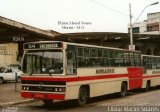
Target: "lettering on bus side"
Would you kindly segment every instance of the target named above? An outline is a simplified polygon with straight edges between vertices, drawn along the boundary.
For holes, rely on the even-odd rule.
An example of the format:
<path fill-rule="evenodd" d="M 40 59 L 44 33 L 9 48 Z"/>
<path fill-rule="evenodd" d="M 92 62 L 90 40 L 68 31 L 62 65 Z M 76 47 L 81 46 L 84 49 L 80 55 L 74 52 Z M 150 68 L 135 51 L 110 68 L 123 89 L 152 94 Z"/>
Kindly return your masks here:
<path fill-rule="evenodd" d="M 115 73 L 115 69 L 96 69 L 96 74 L 106 74 Z"/>

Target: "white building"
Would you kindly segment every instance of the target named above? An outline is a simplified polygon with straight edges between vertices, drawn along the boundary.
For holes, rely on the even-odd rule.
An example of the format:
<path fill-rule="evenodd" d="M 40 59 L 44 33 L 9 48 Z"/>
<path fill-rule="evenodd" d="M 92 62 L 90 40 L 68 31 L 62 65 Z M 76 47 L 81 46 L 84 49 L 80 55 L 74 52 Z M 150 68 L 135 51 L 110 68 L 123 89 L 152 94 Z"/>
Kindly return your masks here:
<path fill-rule="evenodd" d="M 1 66 L 5 67 L 9 65 L 10 64 L 20 64 L 20 59 L 19 61 L 17 55 L 18 57 L 18 44 L 14 43 L 9 43 L 7 44 L 0 44 L 0 68 Z"/>
<path fill-rule="evenodd" d="M 156 12 L 154 13 L 148 13 L 147 16 L 147 20 L 145 20 L 142 22 L 138 22 L 134 24 L 133 25 L 133 31 L 132 29 L 133 33 L 146 34 L 160 34 L 160 12 Z"/>

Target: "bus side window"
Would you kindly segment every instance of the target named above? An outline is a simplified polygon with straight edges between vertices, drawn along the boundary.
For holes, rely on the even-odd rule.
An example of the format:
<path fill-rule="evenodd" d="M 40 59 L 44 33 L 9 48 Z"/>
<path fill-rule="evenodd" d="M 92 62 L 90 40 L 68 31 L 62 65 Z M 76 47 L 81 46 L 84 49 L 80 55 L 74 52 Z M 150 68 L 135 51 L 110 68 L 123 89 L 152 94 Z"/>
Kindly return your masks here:
<path fill-rule="evenodd" d="M 109 66 L 108 59 L 108 50 L 104 50 L 103 53 L 104 60 L 103 58 L 104 62 L 104 66 L 107 67 Z"/>
<path fill-rule="evenodd" d="M 123 56 L 124 54 L 124 65 L 126 66 L 130 66 L 129 53 L 130 52 L 124 52 Z"/>
<path fill-rule="evenodd" d="M 124 66 L 123 52 L 121 51 L 115 51 L 115 66 Z"/>
<path fill-rule="evenodd" d="M 135 66 L 140 66 L 141 64 L 141 57 L 139 53 L 134 53 L 134 60 Z"/>
<path fill-rule="evenodd" d="M 115 51 L 113 50 L 109 50 L 108 54 L 109 53 L 108 57 L 109 56 L 108 60 L 109 64 L 110 67 L 114 67 L 115 65 Z"/>
<path fill-rule="evenodd" d="M 132 52 L 129 53 L 130 62 L 131 66 L 135 66 L 134 55 L 134 53 Z"/>
<path fill-rule="evenodd" d="M 67 68 L 66 72 L 67 70 L 67 75 L 70 75 L 78 73 L 77 72 L 76 65 L 76 61 L 75 56 L 76 58 L 76 52 L 71 50 L 70 50 L 68 51 L 67 52 Z"/>

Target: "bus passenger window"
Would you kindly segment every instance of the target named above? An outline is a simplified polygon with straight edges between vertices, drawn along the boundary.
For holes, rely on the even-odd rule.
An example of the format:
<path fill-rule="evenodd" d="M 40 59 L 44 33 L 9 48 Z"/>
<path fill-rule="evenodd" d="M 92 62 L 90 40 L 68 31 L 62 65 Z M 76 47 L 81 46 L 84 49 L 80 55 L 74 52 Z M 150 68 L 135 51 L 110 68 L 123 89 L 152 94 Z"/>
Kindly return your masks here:
<path fill-rule="evenodd" d="M 67 74 L 67 75 L 76 74 L 77 70 L 76 69 L 76 58 L 75 60 L 76 55 L 75 51 L 70 50 L 68 51 L 67 52 L 67 72 L 66 70 Z"/>
<path fill-rule="evenodd" d="M 115 59 L 114 50 L 109 50 L 109 59 L 108 57 L 109 66 L 114 67 L 115 65 Z"/>
<path fill-rule="evenodd" d="M 124 66 L 124 62 L 123 55 L 122 51 L 115 51 L 115 66 Z"/>
<path fill-rule="evenodd" d="M 124 54 L 124 62 L 125 66 L 130 66 L 129 54 L 130 53 L 126 52 Z"/>
<path fill-rule="evenodd" d="M 129 53 L 130 62 L 131 66 L 134 66 L 134 56 L 132 52 Z"/>
<path fill-rule="evenodd" d="M 141 58 L 139 53 L 134 53 L 134 60 L 135 66 L 140 66 L 141 64 L 141 59 L 139 58 Z"/>

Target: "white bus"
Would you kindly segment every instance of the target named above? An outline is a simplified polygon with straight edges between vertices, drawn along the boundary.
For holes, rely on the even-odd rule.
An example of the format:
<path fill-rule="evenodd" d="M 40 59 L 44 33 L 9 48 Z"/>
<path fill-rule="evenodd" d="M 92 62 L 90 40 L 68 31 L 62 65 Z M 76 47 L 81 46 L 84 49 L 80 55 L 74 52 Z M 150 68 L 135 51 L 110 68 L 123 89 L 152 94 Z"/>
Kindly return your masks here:
<path fill-rule="evenodd" d="M 122 97 L 126 95 L 126 91 L 138 88 L 142 88 L 143 84 L 143 68 L 141 64 L 141 53 L 138 51 L 131 51 L 122 49 L 107 47 L 98 46 L 73 43 L 56 41 L 43 41 L 39 42 L 32 42 L 24 44 L 23 70 L 24 73 L 21 78 L 22 87 L 21 94 L 22 97 L 27 98 L 41 99 L 45 104 L 49 104 L 53 102 L 53 100 L 67 100 L 76 99 L 77 104 L 81 106 L 87 103 L 88 98 L 99 96 L 112 93 L 119 92 Z"/>
<path fill-rule="evenodd" d="M 151 88 L 149 87 L 154 87 L 160 85 L 160 56 L 146 55 L 142 55 L 142 60 L 143 64 L 142 62 L 144 68 L 143 81 L 143 83 L 142 88 L 146 88 L 146 92 L 147 91 Z"/>

